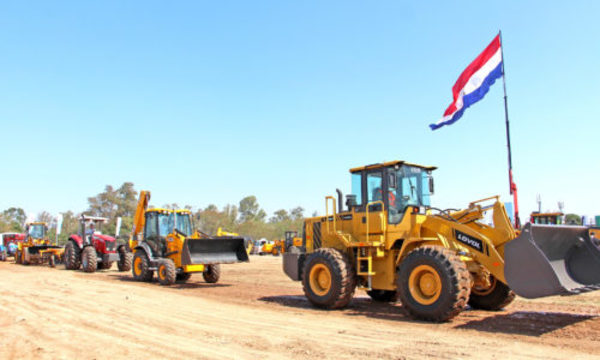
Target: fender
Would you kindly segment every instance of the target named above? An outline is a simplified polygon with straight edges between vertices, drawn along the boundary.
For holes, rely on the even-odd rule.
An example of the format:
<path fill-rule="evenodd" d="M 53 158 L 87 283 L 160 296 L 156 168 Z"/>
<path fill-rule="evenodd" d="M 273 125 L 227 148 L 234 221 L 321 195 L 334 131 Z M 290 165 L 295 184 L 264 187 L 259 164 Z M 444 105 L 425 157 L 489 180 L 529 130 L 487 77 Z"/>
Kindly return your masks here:
<path fill-rule="evenodd" d="M 152 251 L 151 248 L 145 243 L 143 242 L 139 244 L 138 245 L 135 249 L 136 251 L 140 251 L 140 250 L 145 252 L 149 259 L 149 260 L 153 260 L 154 256 Z"/>
<path fill-rule="evenodd" d="M 74 241 L 78 246 L 81 250 L 83 243 L 83 239 L 78 235 L 74 234 L 69 237 L 69 241 Z"/>

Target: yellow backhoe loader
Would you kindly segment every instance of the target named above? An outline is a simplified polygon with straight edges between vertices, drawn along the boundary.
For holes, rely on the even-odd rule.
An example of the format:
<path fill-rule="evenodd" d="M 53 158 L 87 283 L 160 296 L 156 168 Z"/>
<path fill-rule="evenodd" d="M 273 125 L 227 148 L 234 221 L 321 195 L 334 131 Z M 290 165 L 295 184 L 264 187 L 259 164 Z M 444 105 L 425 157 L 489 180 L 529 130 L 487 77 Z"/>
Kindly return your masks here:
<path fill-rule="evenodd" d="M 585 227 L 526 224 L 518 236 L 510 221 L 503 204 L 497 196 L 473 202 L 464 210 L 440 210 L 430 206 L 430 196 L 433 192 L 433 167 L 411 164 L 401 160 L 350 169 L 353 192 L 346 197 L 346 209 L 343 208 L 341 191 L 337 190 L 339 197 L 326 196 L 326 215 L 305 219 L 302 247 L 292 247 L 284 254 L 283 269 L 292 280 L 302 281 L 305 295 L 311 303 L 318 307 L 332 309 L 345 307 L 350 302 L 357 287 L 365 290 L 374 301 L 394 301 L 398 298 L 412 317 L 433 321 L 446 321 L 460 313 L 468 304 L 473 308 L 498 310 L 512 302 L 516 294 L 529 298 L 575 294 L 600 289 L 600 245 Z M 485 211 L 492 211 L 493 225 L 486 225 L 482 221 Z"/>
<path fill-rule="evenodd" d="M 132 271 L 134 279 L 142 281 L 151 281 L 156 270 L 159 283 L 163 285 L 170 285 L 177 281 L 187 281 L 193 273 L 202 273 L 205 281 L 209 283 L 216 283 L 220 277 L 220 264 L 241 262 L 248 261 L 248 257 L 244 244 L 244 238 L 237 236 L 221 236 L 211 237 L 193 228 L 191 212 L 185 209 L 177 210 L 155 208 L 149 209 L 150 191 L 141 191 L 136 210 L 132 233 L 129 241 L 129 245 L 133 252 L 133 258 Z"/>

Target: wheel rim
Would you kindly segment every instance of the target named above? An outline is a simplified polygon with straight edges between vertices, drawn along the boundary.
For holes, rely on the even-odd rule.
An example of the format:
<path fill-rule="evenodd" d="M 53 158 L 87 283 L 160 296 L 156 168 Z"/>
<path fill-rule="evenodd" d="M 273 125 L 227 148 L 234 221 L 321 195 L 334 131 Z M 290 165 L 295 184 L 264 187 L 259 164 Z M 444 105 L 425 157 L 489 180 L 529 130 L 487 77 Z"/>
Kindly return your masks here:
<path fill-rule="evenodd" d="M 136 275 L 141 275 L 142 271 L 142 265 L 143 263 L 141 257 L 136 257 L 134 263 L 134 270 Z"/>
<path fill-rule="evenodd" d="M 161 280 L 164 280 L 166 277 L 166 272 L 164 264 L 159 267 L 158 275 Z"/>
<path fill-rule="evenodd" d="M 480 296 L 484 296 L 488 295 L 493 292 L 496 286 L 497 282 L 496 278 L 492 276 L 489 277 L 490 282 L 490 286 L 489 287 L 477 286 L 473 286 L 472 290 L 471 290 L 473 294 Z"/>
<path fill-rule="evenodd" d="M 311 268 L 310 275 L 309 274 L 310 284 L 311 288 L 315 294 L 319 296 L 323 296 L 327 294 L 330 290 L 332 281 L 331 277 L 331 273 L 329 269 L 326 265 L 322 264 L 317 264 Z"/>
<path fill-rule="evenodd" d="M 413 298 L 419 303 L 423 305 L 429 305 L 435 302 L 440 296 L 442 288 L 442 284 L 441 279 L 437 271 L 431 265 L 418 265 L 411 273 L 409 279 L 409 291 Z"/>

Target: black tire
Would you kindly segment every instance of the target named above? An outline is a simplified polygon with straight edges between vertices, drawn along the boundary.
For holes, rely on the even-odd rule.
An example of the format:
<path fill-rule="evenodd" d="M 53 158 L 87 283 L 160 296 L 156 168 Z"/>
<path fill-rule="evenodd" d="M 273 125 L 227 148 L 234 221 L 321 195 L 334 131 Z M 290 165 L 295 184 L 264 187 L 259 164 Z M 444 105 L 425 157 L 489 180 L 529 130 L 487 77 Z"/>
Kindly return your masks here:
<path fill-rule="evenodd" d="M 179 282 L 184 282 L 188 281 L 191 278 L 192 274 L 193 273 L 178 273 L 176 276 L 176 281 Z"/>
<path fill-rule="evenodd" d="M 347 256 L 339 250 L 330 248 L 320 248 L 307 257 L 303 270 L 302 282 L 305 295 L 314 306 L 327 309 L 337 309 L 345 307 L 349 304 L 353 297 L 356 286 L 356 277 L 355 272 Z"/>
<path fill-rule="evenodd" d="M 175 283 L 176 279 L 176 269 L 174 264 L 171 259 L 162 259 L 158 261 L 157 275 L 160 285 L 171 285 Z"/>
<path fill-rule="evenodd" d="M 107 270 L 111 268 L 113 264 L 113 262 L 104 262 L 104 261 L 99 264 L 98 268 L 102 270 Z"/>
<path fill-rule="evenodd" d="M 77 270 L 81 267 L 80 251 L 79 247 L 72 241 L 68 241 L 65 246 L 64 257 L 64 262 L 66 270 Z"/>
<path fill-rule="evenodd" d="M 429 321 L 441 322 L 449 320 L 459 314 L 466 306 L 470 291 L 470 275 L 465 263 L 452 251 L 441 246 L 422 246 L 410 252 L 401 263 L 398 272 L 397 283 L 400 300 L 411 317 Z M 421 287 L 426 286 L 414 284 L 429 284 L 434 283 L 427 291 L 421 292 Z M 435 281 L 423 282 L 424 276 Z M 414 280 L 413 286 L 408 285 Z M 431 289 L 432 295 L 428 294 Z"/>
<path fill-rule="evenodd" d="M 18 249 L 15 253 L 15 263 L 17 264 L 21 264 L 21 251 L 19 250 Z"/>
<path fill-rule="evenodd" d="M 387 290 L 372 289 L 372 290 L 367 291 L 367 293 L 373 301 L 382 302 L 395 302 L 398 300 L 398 296 L 397 291 Z"/>
<path fill-rule="evenodd" d="M 118 248 L 119 260 L 117 263 L 119 272 L 120 271 L 127 271 L 131 270 L 133 253 L 128 252 L 124 245 Z"/>
<path fill-rule="evenodd" d="M 210 283 L 217 283 L 219 280 L 221 271 L 220 264 L 213 264 L 211 265 L 206 265 L 206 268 L 202 274 L 205 281 L 205 282 Z"/>
<path fill-rule="evenodd" d="M 513 302 L 516 296 L 514 292 L 509 287 L 492 276 L 490 276 L 491 285 L 489 289 L 481 289 L 481 290 L 473 288 L 471 291 L 468 303 L 473 308 L 492 311 L 500 310 Z"/>
<path fill-rule="evenodd" d="M 153 271 L 149 269 L 149 260 L 146 254 L 143 250 L 138 250 L 134 253 L 133 258 L 132 273 L 135 280 L 148 282 L 152 281 L 153 277 Z"/>
<path fill-rule="evenodd" d="M 96 249 L 92 246 L 86 246 L 82 251 L 81 257 L 82 267 L 83 271 L 86 272 L 91 273 L 96 271 L 98 267 Z"/>

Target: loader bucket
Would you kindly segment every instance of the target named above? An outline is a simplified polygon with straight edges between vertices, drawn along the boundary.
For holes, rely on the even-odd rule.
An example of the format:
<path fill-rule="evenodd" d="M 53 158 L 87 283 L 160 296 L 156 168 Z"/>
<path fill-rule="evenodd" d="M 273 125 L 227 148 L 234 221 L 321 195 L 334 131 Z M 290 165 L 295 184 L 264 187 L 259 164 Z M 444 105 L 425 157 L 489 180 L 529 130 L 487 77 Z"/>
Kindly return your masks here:
<path fill-rule="evenodd" d="M 505 245 L 505 277 L 510 288 L 518 295 L 528 298 L 535 298 L 556 295 L 572 295 L 600 289 L 600 240 L 590 236 L 588 228 L 579 226 L 533 225 L 528 223 L 524 227 L 520 235 Z"/>
<path fill-rule="evenodd" d="M 243 237 L 225 236 L 220 237 L 213 237 L 197 239 L 187 238 L 183 246 L 182 259 L 182 265 L 209 264 L 234 263 L 249 261 L 248 256 L 244 244 L 245 242 Z"/>

